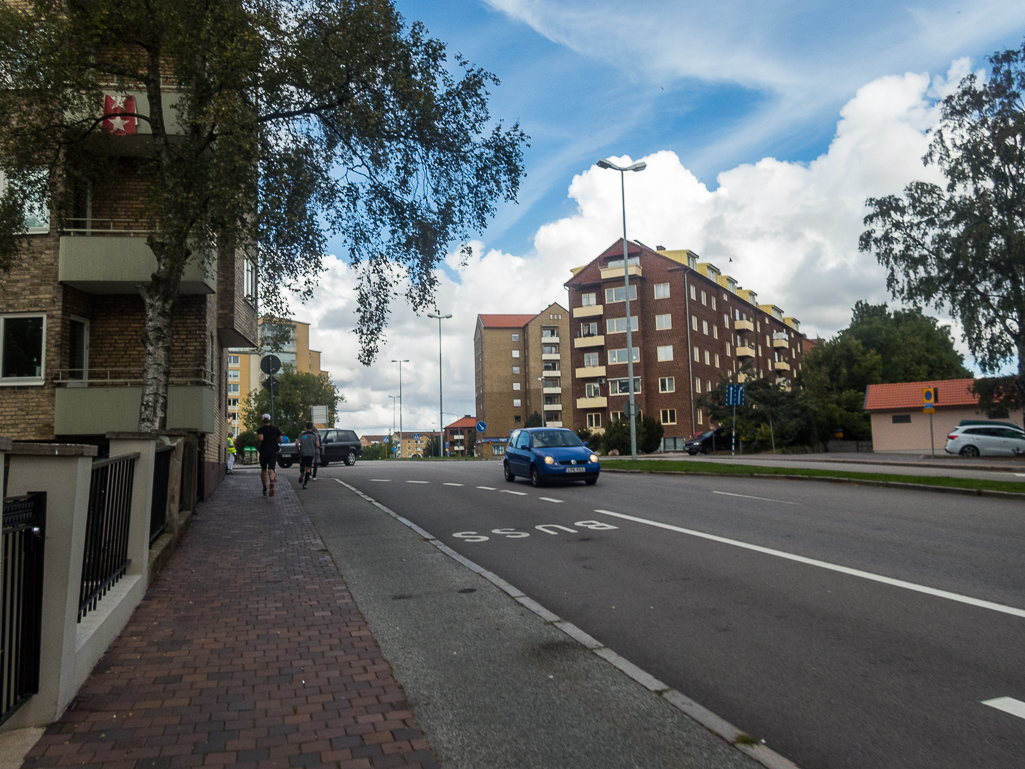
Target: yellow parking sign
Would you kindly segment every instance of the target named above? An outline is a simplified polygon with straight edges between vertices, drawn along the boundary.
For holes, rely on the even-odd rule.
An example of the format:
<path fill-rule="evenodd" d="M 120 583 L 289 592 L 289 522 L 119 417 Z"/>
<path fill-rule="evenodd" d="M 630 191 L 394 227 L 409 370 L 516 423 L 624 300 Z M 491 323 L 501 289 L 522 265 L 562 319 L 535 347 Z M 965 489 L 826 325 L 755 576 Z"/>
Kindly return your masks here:
<path fill-rule="evenodd" d="M 936 387 L 930 387 L 928 388 L 923 388 L 923 412 L 931 414 L 935 412 L 935 405 L 938 401 L 938 393 Z"/>

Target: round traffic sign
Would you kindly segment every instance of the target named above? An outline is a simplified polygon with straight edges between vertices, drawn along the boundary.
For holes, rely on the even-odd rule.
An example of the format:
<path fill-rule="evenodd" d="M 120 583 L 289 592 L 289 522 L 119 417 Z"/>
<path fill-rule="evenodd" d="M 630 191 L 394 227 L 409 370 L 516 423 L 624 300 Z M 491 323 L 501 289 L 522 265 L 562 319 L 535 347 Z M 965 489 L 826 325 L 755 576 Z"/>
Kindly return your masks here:
<path fill-rule="evenodd" d="M 481 432 L 482 433 L 486 431 L 486 423 L 482 421 L 481 421 L 476 424 L 476 428 L 477 432 Z"/>
<path fill-rule="evenodd" d="M 265 374 L 272 375 L 281 370 L 281 361 L 276 355 L 267 355 L 262 358 L 260 365 L 261 369 Z"/>

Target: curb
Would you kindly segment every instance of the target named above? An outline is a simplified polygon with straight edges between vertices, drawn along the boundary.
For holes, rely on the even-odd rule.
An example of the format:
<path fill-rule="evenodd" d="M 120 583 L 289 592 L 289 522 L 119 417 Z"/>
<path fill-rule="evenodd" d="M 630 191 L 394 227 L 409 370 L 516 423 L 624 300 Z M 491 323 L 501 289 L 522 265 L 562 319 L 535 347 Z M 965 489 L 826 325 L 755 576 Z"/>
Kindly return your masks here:
<path fill-rule="evenodd" d="M 519 603 L 536 614 L 547 623 L 557 628 L 639 684 L 664 700 L 748 757 L 756 761 L 768 769 L 800 769 L 793 762 L 758 742 L 736 727 L 709 710 L 657 679 L 604 645 L 576 626 L 562 619 L 500 577 L 456 552 L 425 530 L 344 481 L 336 478 L 336 482 L 406 526 L 446 555 L 493 584 Z M 638 473 L 641 471 L 620 471 Z"/>
<path fill-rule="evenodd" d="M 769 474 L 749 473 L 731 473 L 689 472 L 666 470 L 645 470 L 610 468 L 603 468 L 602 473 L 639 474 L 733 478 L 751 478 L 763 480 L 793 480 L 816 481 L 846 484 L 897 488 L 910 490 L 929 491 L 974 496 L 982 496 L 1009 499 L 1025 499 L 1025 492 L 1010 492 L 994 490 L 958 488 L 925 484 L 847 478 L 828 476 L 820 476 L 792 475 L 776 473 Z"/>

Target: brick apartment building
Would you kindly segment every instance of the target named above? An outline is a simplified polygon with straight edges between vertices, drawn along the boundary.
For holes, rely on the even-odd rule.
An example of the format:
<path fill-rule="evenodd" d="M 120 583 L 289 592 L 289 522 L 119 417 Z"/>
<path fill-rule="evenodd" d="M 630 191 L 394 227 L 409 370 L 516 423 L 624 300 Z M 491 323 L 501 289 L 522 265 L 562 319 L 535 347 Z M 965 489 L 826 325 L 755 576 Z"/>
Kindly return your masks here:
<path fill-rule="evenodd" d="M 487 457 L 502 454 L 511 431 L 524 425 L 528 416 L 536 412 L 543 415 L 546 424 L 552 426 L 572 426 L 574 422 L 573 404 L 570 398 L 570 360 L 569 347 L 570 317 L 568 310 L 555 302 L 536 315 L 478 314 L 474 337 L 475 383 L 477 419 L 486 423 L 486 432 L 476 434 L 477 455 Z"/>
<path fill-rule="evenodd" d="M 628 245 L 635 398 L 641 413 L 657 417 L 665 428 L 664 450 L 679 450 L 686 438 L 709 426 L 709 420 L 695 401 L 725 378 L 738 383 L 752 377 L 769 377 L 787 388 L 801 366 L 803 342 L 798 321 L 773 304 L 759 304 L 756 292 L 739 288 L 736 280 L 688 250 L 650 249 L 632 241 Z M 586 266 L 576 269 L 567 284 L 572 318 L 572 397 L 577 418 L 566 426 L 604 430 L 611 420 L 624 418 L 628 396 L 623 240 L 618 241 Z"/>
<path fill-rule="evenodd" d="M 148 122 L 139 120 L 134 135 L 111 136 L 93 149 L 119 156 L 119 184 L 92 184 L 89 178 L 77 179 L 74 215 L 59 226 L 46 214 L 35 216 L 25 237 L 28 246 L 0 287 L 0 433 L 19 441 L 56 441 L 105 445 L 107 433 L 137 431 L 142 388 L 144 307 L 138 291 L 156 269 L 156 259 L 147 245 L 140 204 L 150 183 L 133 160 L 150 140 Z M 166 428 L 190 433 L 198 470 L 197 487 L 201 496 L 208 496 L 222 478 L 228 429 L 226 408 L 227 348 L 256 344 L 256 265 L 239 252 L 226 249 L 191 261 L 185 271 L 175 312 Z M 141 104 L 147 103 L 143 92 L 128 92 Z M 165 86 L 173 98 L 174 86 Z M 171 124 L 168 131 L 182 130 Z"/>
<path fill-rule="evenodd" d="M 465 416 L 444 427 L 445 455 L 450 456 L 469 456 L 469 451 L 474 448 L 475 440 L 471 442 L 470 438 L 476 435 L 476 428 L 477 420 L 469 414 Z"/>

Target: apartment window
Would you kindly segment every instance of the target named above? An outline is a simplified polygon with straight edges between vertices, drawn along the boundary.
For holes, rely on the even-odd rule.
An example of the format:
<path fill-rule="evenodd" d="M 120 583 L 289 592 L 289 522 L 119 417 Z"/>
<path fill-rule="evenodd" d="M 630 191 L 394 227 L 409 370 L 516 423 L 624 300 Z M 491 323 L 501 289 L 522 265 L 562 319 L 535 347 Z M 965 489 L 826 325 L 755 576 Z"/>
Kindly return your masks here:
<path fill-rule="evenodd" d="M 512 373 L 515 374 L 520 374 L 520 367 L 518 366 L 513 366 L 512 369 Z"/>
<path fill-rule="evenodd" d="M 659 391 L 663 393 L 675 392 L 675 377 L 661 377 L 659 380 Z"/>
<path fill-rule="evenodd" d="M 520 351 L 518 350 L 512 350 L 511 354 L 513 358 L 519 358 L 520 356 Z"/>
<path fill-rule="evenodd" d="M 69 321 L 70 337 L 69 341 L 68 372 L 68 379 L 83 384 L 87 378 L 89 351 L 89 320 L 72 316 Z"/>
<path fill-rule="evenodd" d="M 707 305 L 707 296 L 706 292 L 703 289 L 701 292 L 701 301 L 702 305 Z"/>
<path fill-rule="evenodd" d="M 667 281 L 666 283 L 659 283 L 654 285 L 654 297 L 657 299 L 670 297 L 670 285 Z"/>
<path fill-rule="evenodd" d="M 655 316 L 657 330 L 668 330 L 672 328 L 672 318 L 671 314 L 660 314 Z"/>
<path fill-rule="evenodd" d="M 254 307 L 257 305 L 257 267 L 254 261 L 248 258 L 244 258 L 244 298 L 247 303 Z"/>
<path fill-rule="evenodd" d="M 731 356 L 731 344 L 727 341 L 725 347 L 726 354 L 728 357 Z"/>
<path fill-rule="evenodd" d="M 541 332 L 542 339 L 549 339 L 553 338 L 557 339 L 559 336 L 559 332 L 558 328 L 546 327 L 542 329 L 542 334 Z"/>
<path fill-rule="evenodd" d="M 896 414 L 892 416 L 892 424 L 911 424 L 911 414 Z"/>
<path fill-rule="evenodd" d="M 695 378 L 695 392 L 699 394 L 702 392 L 701 386 L 701 382 L 700 378 Z"/>
<path fill-rule="evenodd" d="M 240 381 L 240 371 L 236 370 L 228 370 L 228 381 Z"/>
<path fill-rule="evenodd" d="M 708 335 L 708 322 L 704 320 L 702 322 L 702 332 L 706 335 Z"/>
<path fill-rule="evenodd" d="M 624 302 L 626 298 L 626 290 L 624 286 L 605 289 L 605 299 L 606 303 Z M 630 292 L 629 297 L 631 301 L 635 301 L 637 297 L 637 288 L 635 283 L 629 286 Z"/>
<path fill-rule="evenodd" d="M 626 348 L 608 350 L 608 358 L 610 364 L 624 363 L 628 363 Z M 638 362 L 640 359 L 639 348 L 635 347 L 631 347 L 633 362 Z"/>
<path fill-rule="evenodd" d="M 521 388 L 521 383 L 519 382 L 514 382 L 512 385 L 512 389 L 515 391 L 519 391 Z"/>
<path fill-rule="evenodd" d="M 711 393 L 713 388 L 710 380 L 706 380 L 706 392 Z"/>
<path fill-rule="evenodd" d="M 657 346 L 657 359 L 660 361 L 673 361 L 673 346 L 671 345 Z"/>
<path fill-rule="evenodd" d="M 607 320 L 607 333 L 625 333 L 627 329 L 627 319 L 623 317 L 621 318 L 612 318 Z M 630 329 L 633 333 L 638 331 L 638 321 L 637 316 L 630 316 Z"/>
<path fill-rule="evenodd" d="M 596 295 L 595 291 L 590 293 L 585 293 L 581 295 L 581 306 L 586 307 L 590 306 L 594 306 L 597 304 L 596 299 Z"/>
<path fill-rule="evenodd" d="M 716 368 L 720 368 L 720 357 L 718 353 L 714 354 L 714 359 L 715 363 L 714 364 Z"/>
<path fill-rule="evenodd" d="M 515 415 L 514 418 L 514 423 L 518 424 L 521 423 L 521 416 L 517 415 Z"/>
<path fill-rule="evenodd" d="M 239 398 L 229 398 L 227 404 L 229 409 L 237 409 L 239 405 Z"/>
<path fill-rule="evenodd" d="M 41 234 L 48 233 L 50 229 L 49 213 L 47 209 L 26 200 L 23 204 L 23 210 L 27 234 Z M 31 185 L 44 183 L 47 172 L 44 168 L 32 173 L 33 179 L 28 180 Z M 0 170 L 0 198 L 5 196 L 7 189 L 7 180 L 2 170 Z M 24 200 L 24 196 L 20 190 L 14 194 Z"/>
<path fill-rule="evenodd" d="M 724 325 L 725 329 L 729 329 L 730 326 L 729 321 L 729 316 L 726 312 L 723 315 Z"/>
<path fill-rule="evenodd" d="M 229 395 L 238 395 L 240 391 L 240 384 L 228 384 L 228 391 Z"/>
<path fill-rule="evenodd" d="M 710 354 L 708 350 L 704 350 L 704 361 L 706 365 L 710 365 Z"/>
<path fill-rule="evenodd" d="M 696 316 L 692 314 L 692 329 L 695 331 L 699 330 L 698 329 L 698 320 Z"/>
<path fill-rule="evenodd" d="M 514 399 L 513 402 L 513 406 L 516 407 L 521 407 L 521 400 L 519 399 Z"/>
<path fill-rule="evenodd" d="M 610 395 L 627 395 L 629 392 L 629 378 L 617 379 L 609 380 L 609 391 Z M 634 377 L 634 393 L 641 393 L 641 379 L 638 377 Z"/>
<path fill-rule="evenodd" d="M 600 397 L 600 389 L 599 384 L 595 383 L 585 383 L 585 397 L 589 398 L 593 398 Z"/>
<path fill-rule="evenodd" d="M 760 321 L 756 321 L 756 330 L 759 334 L 760 332 Z"/>
<path fill-rule="evenodd" d="M 501 444 L 492 444 L 494 456 L 501 456 L 505 454 L 505 446 Z M 514 421 L 519 422 L 520 418 L 516 416 Z"/>
<path fill-rule="evenodd" d="M 761 345 L 758 345 L 757 351 L 759 357 L 762 357 L 762 349 Z"/>
<path fill-rule="evenodd" d="M 580 330 L 581 336 L 585 337 L 598 336 L 598 327 L 597 322 L 580 323 Z"/>
<path fill-rule="evenodd" d="M 592 353 L 584 353 L 584 367 L 596 367 L 600 365 L 599 360 L 599 353 L 594 352 Z"/>
<path fill-rule="evenodd" d="M 693 349 L 693 358 L 695 362 L 699 362 L 700 361 L 699 352 L 699 348 L 695 346 Z"/>
<path fill-rule="evenodd" d="M 663 425 L 672 424 L 676 424 L 676 409 L 661 409 L 661 422 Z"/>
<path fill-rule="evenodd" d="M 0 381 L 12 384 L 42 384 L 45 373 L 45 342 L 46 318 L 42 313 L 32 315 L 0 315 Z"/>
<path fill-rule="evenodd" d="M 597 413 L 587 413 L 586 418 L 587 427 L 592 429 L 601 427 L 601 412 Z"/>
<path fill-rule="evenodd" d="M 716 307 L 716 299 L 714 295 L 710 297 L 711 305 L 712 309 L 714 310 L 718 309 Z"/>
<path fill-rule="evenodd" d="M 236 355 L 228 355 L 228 365 L 231 366 L 238 367 L 240 364 L 240 356 Z"/>
<path fill-rule="evenodd" d="M 609 422 L 615 422 L 620 421 L 626 418 L 624 412 L 620 411 L 611 411 L 609 414 Z"/>
<path fill-rule="evenodd" d="M 697 415 L 697 421 L 698 425 L 703 424 L 703 410 L 699 408 L 696 413 Z"/>
<path fill-rule="evenodd" d="M 696 290 L 695 286 L 692 283 L 690 286 L 690 297 L 692 300 L 696 300 Z"/>
<path fill-rule="evenodd" d="M 511 336 L 511 341 L 515 342 L 519 341 L 520 337 L 518 333 L 512 333 Z"/>

